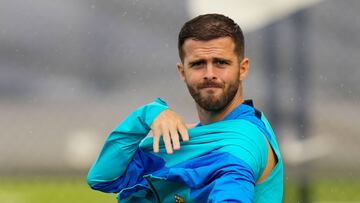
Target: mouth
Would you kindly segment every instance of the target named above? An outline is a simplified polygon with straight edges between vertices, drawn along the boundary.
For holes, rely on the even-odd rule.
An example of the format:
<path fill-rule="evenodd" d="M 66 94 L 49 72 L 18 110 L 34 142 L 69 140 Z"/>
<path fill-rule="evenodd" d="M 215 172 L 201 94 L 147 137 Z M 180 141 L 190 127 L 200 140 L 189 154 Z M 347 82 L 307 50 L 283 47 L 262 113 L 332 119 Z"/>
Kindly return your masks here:
<path fill-rule="evenodd" d="M 207 83 L 203 84 L 202 84 L 199 89 L 205 94 L 216 94 L 214 93 L 219 92 L 220 88 L 221 90 L 222 88 L 221 84 L 212 83 L 208 84 L 210 83 L 206 84 Z"/>
<path fill-rule="evenodd" d="M 216 86 L 206 86 L 208 87 L 204 87 L 200 89 L 204 94 L 208 94 L 212 95 L 216 93 L 217 92 L 219 92 L 221 88 Z"/>
<path fill-rule="evenodd" d="M 201 85 L 199 89 L 209 89 L 218 88 L 222 88 L 222 85 L 220 84 L 205 84 Z"/>
<path fill-rule="evenodd" d="M 218 89 L 220 89 L 220 87 L 216 86 L 206 86 L 208 87 L 203 87 L 200 89 L 205 90 Z"/>

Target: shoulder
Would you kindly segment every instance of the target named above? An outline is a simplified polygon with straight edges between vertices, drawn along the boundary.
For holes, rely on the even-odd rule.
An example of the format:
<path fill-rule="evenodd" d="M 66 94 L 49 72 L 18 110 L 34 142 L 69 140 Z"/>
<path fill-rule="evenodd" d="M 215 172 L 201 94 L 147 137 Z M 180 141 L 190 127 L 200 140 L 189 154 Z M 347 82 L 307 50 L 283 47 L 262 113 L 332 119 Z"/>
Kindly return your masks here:
<path fill-rule="evenodd" d="M 227 130 L 225 134 L 221 135 L 223 139 L 229 139 L 229 142 L 222 148 L 218 150 L 220 151 L 229 152 L 240 159 L 247 163 L 252 169 L 257 180 L 260 177 L 266 166 L 268 158 L 268 143 L 266 137 L 262 131 L 258 126 L 247 120 L 243 119 L 239 119 L 235 120 L 224 121 L 221 125 L 227 126 Z"/>

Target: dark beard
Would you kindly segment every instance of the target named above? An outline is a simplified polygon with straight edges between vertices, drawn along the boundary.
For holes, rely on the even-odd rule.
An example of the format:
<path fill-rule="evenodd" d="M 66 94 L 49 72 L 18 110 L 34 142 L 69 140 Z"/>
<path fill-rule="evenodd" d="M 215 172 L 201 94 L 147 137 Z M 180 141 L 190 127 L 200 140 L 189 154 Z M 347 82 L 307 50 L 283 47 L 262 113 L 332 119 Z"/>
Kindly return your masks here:
<path fill-rule="evenodd" d="M 207 111 L 214 112 L 220 111 L 226 107 L 233 99 L 234 98 L 239 87 L 240 82 L 241 81 L 237 80 L 235 82 L 230 84 L 228 89 L 224 91 L 222 95 L 221 94 L 219 98 L 216 98 L 212 95 L 205 98 L 201 96 L 201 94 L 199 90 L 200 89 L 207 87 L 218 87 L 224 89 L 224 85 L 222 84 L 217 83 L 209 81 L 201 84 L 196 88 L 191 86 L 187 84 L 188 89 L 191 95 L 194 99 L 197 104 L 205 110 Z"/>

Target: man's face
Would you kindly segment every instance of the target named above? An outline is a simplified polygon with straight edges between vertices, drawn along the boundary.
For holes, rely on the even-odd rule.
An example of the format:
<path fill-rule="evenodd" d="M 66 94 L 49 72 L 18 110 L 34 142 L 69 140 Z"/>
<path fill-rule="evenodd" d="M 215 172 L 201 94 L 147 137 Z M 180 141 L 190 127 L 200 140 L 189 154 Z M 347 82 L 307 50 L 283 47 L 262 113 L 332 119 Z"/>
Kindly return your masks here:
<path fill-rule="evenodd" d="M 240 62 L 238 57 L 234 51 L 235 45 L 233 41 L 230 37 L 224 37 L 206 41 L 201 41 L 190 39 L 186 40 L 183 46 L 184 56 L 183 63 L 178 65 L 178 69 L 181 76 L 188 88 L 191 95 L 199 106 L 208 111 L 217 111 L 221 110 L 229 104 L 237 94 L 241 96 L 241 88 L 240 90 L 241 80 L 245 77 L 248 66 L 248 58 L 245 59 Z M 246 70 L 244 67 L 244 62 L 246 66 Z"/>

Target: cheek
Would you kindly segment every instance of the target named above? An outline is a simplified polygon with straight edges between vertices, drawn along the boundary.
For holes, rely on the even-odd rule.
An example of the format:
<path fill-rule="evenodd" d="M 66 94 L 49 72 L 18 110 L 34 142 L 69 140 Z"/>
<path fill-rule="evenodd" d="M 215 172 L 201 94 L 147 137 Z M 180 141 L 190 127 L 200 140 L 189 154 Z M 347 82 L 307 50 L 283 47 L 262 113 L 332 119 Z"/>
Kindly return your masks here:
<path fill-rule="evenodd" d="M 199 77 L 195 74 L 197 73 L 186 74 L 185 72 L 185 78 L 184 78 L 186 83 L 189 85 L 196 84 L 200 82 L 201 82 L 201 77 Z"/>
<path fill-rule="evenodd" d="M 237 80 L 240 80 L 240 70 L 236 69 L 232 71 L 227 74 L 226 77 L 227 80 L 233 82 Z"/>
<path fill-rule="evenodd" d="M 193 89 L 197 89 L 196 86 L 197 88 L 198 84 L 196 81 L 190 80 L 188 78 L 186 79 L 185 80 L 186 85 L 192 87 Z"/>

